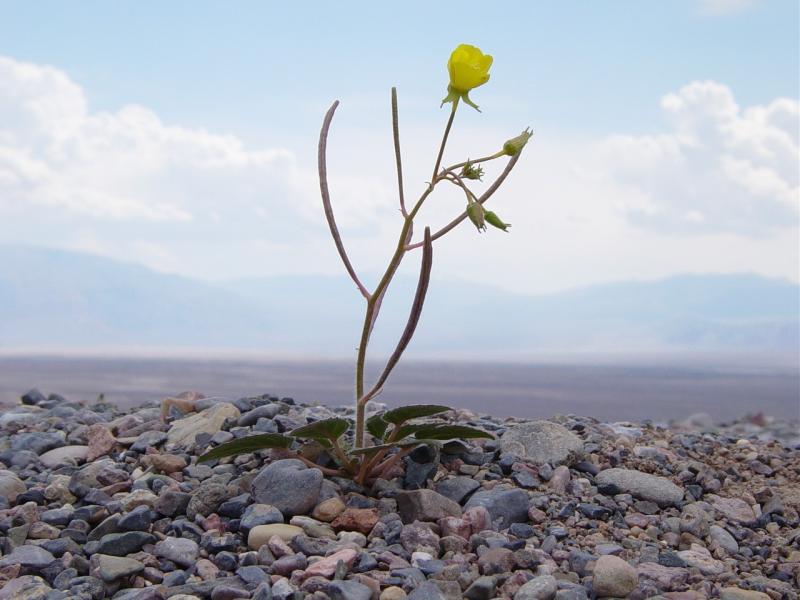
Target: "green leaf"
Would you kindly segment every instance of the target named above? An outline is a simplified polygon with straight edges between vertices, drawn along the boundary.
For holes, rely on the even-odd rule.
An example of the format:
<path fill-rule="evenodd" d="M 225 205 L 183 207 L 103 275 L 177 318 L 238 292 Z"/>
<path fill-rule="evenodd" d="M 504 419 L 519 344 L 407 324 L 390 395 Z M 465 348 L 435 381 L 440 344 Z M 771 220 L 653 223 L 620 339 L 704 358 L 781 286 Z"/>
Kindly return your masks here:
<path fill-rule="evenodd" d="M 206 461 L 240 454 L 249 453 L 272 448 L 289 448 L 292 444 L 294 440 L 287 436 L 280 434 L 270 433 L 248 436 L 230 441 L 215 448 L 199 457 L 198 462 Z"/>
<path fill-rule="evenodd" d="M 367 431 L 376 438 L 383 440 L 389 423 L 383 419 L 382 415 L 376 414 L 367 419 L 366 424 Z"/>
<path fill-rule="evenodd" d="M 429 440 L 415 439 L 413 440 L 406 440 L 397 442 L 350 450 L 348 454 L 357 455 L 364 455 L 371 456 L 382 450 L 389 450 L 395 448 L 406 448 L 412 446 L 427 444 L 439 445 L 439 440 Z"/>
<path fill-rule="evenodd" d="M 324 440 L 335 441 L 345 433 L 348 429 L 350 424 L 346 419 L 340 418 L 330 418 L 328 419 L 323 419 L 295 429 L 290 432 L 291 436 L 305 439 Z"/>
<path fill-rule="evenodd" d="M 385 412 L 382 418 L 388 422 L 396 425 L 401 424 L 411 419 L 427 417 L 453 410 L 450 407 L 438 405 L 411 405 L 402 407 Z"/>
<path fill-rule="evenodd" d="M 394 428 L 391 434 L 397 440 L 401 440 L 416 433 L 419 429 L 425 426 L 425 424 L 405 424 Z M 395 434 L 395 430 L 397 430 L 397 434 Z"/>
<path fill-rule="evenodd" d="M 457 425 L 441 425 L 434 424 L 430 425 L 424 425 L 417 430 L 414 435 L 419 439 L 423 438 L 437 440 L 466 439 L 471 439 L 482 438 L 493 439 L 494 436 L 483 430 L 467 426 Z"/>

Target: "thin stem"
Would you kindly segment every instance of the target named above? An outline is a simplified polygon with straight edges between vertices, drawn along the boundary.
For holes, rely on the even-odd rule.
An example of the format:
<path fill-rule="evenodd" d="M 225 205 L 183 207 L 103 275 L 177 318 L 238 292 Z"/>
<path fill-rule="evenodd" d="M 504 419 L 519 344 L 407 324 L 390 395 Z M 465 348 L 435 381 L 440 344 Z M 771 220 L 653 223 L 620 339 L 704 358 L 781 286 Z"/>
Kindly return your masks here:
<path fill-rule="evenodd" d="M 490 161 L 505 155 L 504 151 L 502 150 L 494 154 L 476 159 L 469 159 L 460 163 L 458 163 L 444 169 L 447 172 L 455 171 L 454 170 L 465 166 L 468 164 L 472 165 Z"/>
<path fill-rule="evenodd" d="M 454 119 L 459 100 L 457 97 L 453 102 L 451 111 L 444 133 L 440 146 L 438 154 L 433 171 L 431 182 L 434 182 L 437 178 L 444 151 Z"/>
<path fill-rule="evenodd" d="M 504 181 L 515 165 L 519 158 L 521 153 L 518 153 L 508 162 L 504 170 L 493 183 L 476 201 L 483 204 L 488 200 Z M 432 235 L 430 240 L 434 241 L 447 233 L 454 228 L 468 217 L 467 213 L 465 210 L 455 219 Z M 415 249 L 423 246 L 425 242 L 419 242 L 410 244 L 405 247 L 406 251 Z"/>
<path fill-rule="evenodd" d="M 393 128 L 393 136 L 396 164 L 400 209 L 401 213 L 404 217 L 408 216 L 405 205 L 401 155 L 399 135 L 399 122 L 398 111 L 397 92 L 394 86 L 391 91 L 392 124 Z"/>
<path fill-rule="evenodd" d="M 374 386 L 368 394 L 364 395 L 364 373 L 367 347 L 373 326 L 380 308 L 382 298 L 398 267 L 407 249 L 413 226 L 413 220 L 425 201 L 441 178 L 437 174 L 453 122 L 458 102 L 455 100 L 444 131 L 431 181 L 410 212 L 405 218 L 399 238 L 397 247 L 381 280 L 371 295 L 367 296 L 367 304 L 360 342 L 358 348 L 356 364 L 356 427 L 355 448 L 363 448 L 364 440 L 366 405 L 380 390 L 380 386 Z"/>
<path fill-rule="evenodd" d="M 348 459 L 340 445 L 339 446 L 338 440 L 331 440 L 334 452 L 341 463 L 343 468 L 348 472 L 352 474 L 355 472 L 350 460 Z"/>
<path fill-rule="evenodd" d="M 327 177 L 326 151 L 329 128 L 335 111 L 339 104 L 338 99 L 332 105 L 325 116 L 320 134 L 318 150 L 318 168 L 321 194 L 326 218 L 338 252 L 349 275 L 365 298 L 369 299 L 369 293 L 358 277 L 348 257 L 336 224 L 330 199 Z"/>
<path fill-rule="evenodd" d="M 394 351 L 388 360 L 383 371 L 371 390 L 367 393 L 366 397 L 371 398 L 380 390 L 391 372 L 398 362 L 413 336 L 421 315 L 430 279 L 433 256 L 430 229 L 425 227 L 423 254 L 420 267 L 420 271 L 418 283 L 407 324 Z"/>

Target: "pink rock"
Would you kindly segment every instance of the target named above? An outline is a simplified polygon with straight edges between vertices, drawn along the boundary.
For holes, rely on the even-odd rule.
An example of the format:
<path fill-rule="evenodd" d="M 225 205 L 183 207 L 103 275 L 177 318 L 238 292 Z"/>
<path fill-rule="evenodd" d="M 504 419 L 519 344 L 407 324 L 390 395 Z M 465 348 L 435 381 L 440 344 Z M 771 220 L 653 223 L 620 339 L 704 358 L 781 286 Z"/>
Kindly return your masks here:
<path fill-rule="evenodd" d="M 379 519 L 379 511 L 375 508 L 347 508 L 336 517 L 331 524 L 336 531 L 357 531 L 368 535 Z"/>
<path fill-rule="evenodd" d="M 464 522 L 468 524 L 473 534 L 488 530 L 493 530 L 492 520 L 487 508 L 483 506 L 476 506 L 468 509 L 464 512 L 463 517 Z"/>
<path fill-rule="evenodd" d="M 687 569 L 678 567 L 668 567 L 655 563 L 640 563 L 636 568 L 638 574 L 641 579 L 652 581 L 656 586 L 664 590 L 671 590 L 684 585 L 688 578 L 689 573 Z"/>
<path fill-rule="evenodd" d="M 463 538 L 464 540 L 468 540 L 471 534 L 471 526 L 464 519 L 455 517 L 445 517 L 437 521 L 441 529 L 442 536 L 453 536 Z"/>
<path fill-rule="evenodd" d="M 555 493 L 562 494 L 566 491 L 566 487 L 571 478 L 569 468 L 564 465 L 559 465 L 553 472 L 550 482 L 550 486 Z"/>
<path fill-rule="evenodd" d="M 275 557 L 279 558 L 283 556 L 294 554 L 294 552 L 288 544 L 278 535 L 273 535 L 267 542 L 268 547 Z"/>
<path fill-rule="evenodd" d="M 88 462 L 94 461 L 98 458 L 107 454 L 112 450 L 116 443 L 116 439 L 109 430 L 102 424 L 96 423 L 89 426 L 87 431 L 88 449 L 86 458 Z"/>
<path fill-rule="evenodd" d="M 329 578 L 334 575 L 337 563 L 341 560 L 349 571 L 358 555 L 354 549 L 346 548 L 328 556 L 318 561 L 311 565 L 306 569 L 304 577 L 321 576 Z"/>

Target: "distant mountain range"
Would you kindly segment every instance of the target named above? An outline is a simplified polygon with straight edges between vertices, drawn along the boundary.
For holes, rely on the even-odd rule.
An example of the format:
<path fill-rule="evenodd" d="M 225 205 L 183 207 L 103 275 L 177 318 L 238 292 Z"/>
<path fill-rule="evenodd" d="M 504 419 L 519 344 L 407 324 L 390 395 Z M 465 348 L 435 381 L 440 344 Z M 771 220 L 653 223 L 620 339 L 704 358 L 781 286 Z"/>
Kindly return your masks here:
<path fill-rule="evenodd" d="M 329 356 L 353 356 L 364 304 L 347 277 L 285 276 L 214 284 L 156 272 L 143 267 L 86 254 L 15 246 L 0 246 L 0 349 L 31 348 L 219 348 Z M 434 280 L 418 331 L 409 351 L 409 355 L 446 357 L 510 357 L 551 352 L 583 352 L 696 351 L 797 353 L 800 348 L 800 287 L 794 283 L 745 274 L 731 275 L 681 275 L 657 281 L 612 283 L 539 296 L 513 294 L 487 286 Z M 415 281 L 399 277 L 386 299 L 372 346 L 377 352 L 390 352 L 405 322 Z"/>

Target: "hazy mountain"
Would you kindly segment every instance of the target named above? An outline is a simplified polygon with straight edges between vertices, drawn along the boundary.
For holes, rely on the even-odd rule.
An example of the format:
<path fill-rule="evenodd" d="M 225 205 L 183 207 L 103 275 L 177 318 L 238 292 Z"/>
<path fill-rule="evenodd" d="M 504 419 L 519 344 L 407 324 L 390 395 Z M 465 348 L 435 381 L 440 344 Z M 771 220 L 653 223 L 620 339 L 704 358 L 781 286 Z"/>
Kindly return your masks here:
<path fill-rule="evenodd" d="M 287 276 L 212 284 L 155 272 L 145 268 L 85 254 L 8 246 L 0 248 L 0 347 L 184 347 L 262 349 L 270 352 L 351 355 L 358 341 L 364 302 L 346 277 Z M 799 352 L 800 287 L 789 282 L 750 275 L 685 275 L 652 282 L 622 282 L 539 296 L 512 294 L 487 286 L 434 280 L 410 354 L 448 356 L 506 356 L 549 351 L 667 351 L 678 350 L 768 352 Z M 388 352 L 404 326 L 415 281 L 399 277 L 388 295 L 374 335 L 373 349 Z"/>

